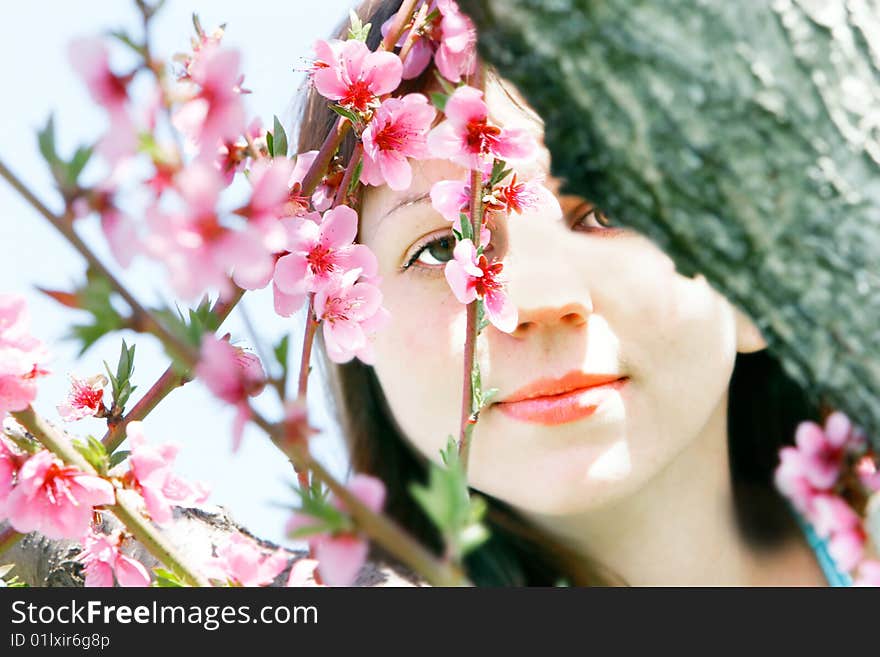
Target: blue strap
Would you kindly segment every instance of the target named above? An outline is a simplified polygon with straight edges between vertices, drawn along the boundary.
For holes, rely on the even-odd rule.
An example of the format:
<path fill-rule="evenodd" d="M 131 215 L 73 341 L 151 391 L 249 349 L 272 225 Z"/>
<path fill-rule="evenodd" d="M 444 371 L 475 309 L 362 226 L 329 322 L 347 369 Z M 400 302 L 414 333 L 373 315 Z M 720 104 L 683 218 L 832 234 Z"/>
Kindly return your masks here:
<path fill-rule="evenodd" d="M 820 537 L 809 522 L 805 520 L 799 512 L 789 505 L 796 520 L 803 531 L 811 548 L 814 552 L 825 577 L 831 587 L 849 587 L 853 585 L 852 576 L 838 569 L 835 561 L 828 551 L 827 540 Z"/>

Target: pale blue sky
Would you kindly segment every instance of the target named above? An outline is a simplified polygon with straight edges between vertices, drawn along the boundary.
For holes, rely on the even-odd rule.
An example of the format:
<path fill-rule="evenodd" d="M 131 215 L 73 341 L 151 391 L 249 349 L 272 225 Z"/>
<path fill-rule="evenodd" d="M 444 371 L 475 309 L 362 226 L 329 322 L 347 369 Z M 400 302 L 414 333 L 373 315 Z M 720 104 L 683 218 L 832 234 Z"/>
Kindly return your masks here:
<path fill-rule="evenodd" d="M 98 33 L 123 26 L 137 33 L 138 17 L 133 3 L 122 0 L 50 1 L 7 5 L 0 26 L 0 58 L 4 63 L 4 101 L 0 107 L 0 158 L 56 210 L 59 206 L 37 147 L 35 133 L 54 110 L 60 151 L 66 157 L 75 145 L 95 140 L 106 127 L 105 115 L 93 103 L 67 60 L 67 43 L 74 37 Z M 5 181 L 0 180 L 0 292 L 22 293 L 28 300 L 33 320 L 33 333 L 47 343 L 53 351 L 52 376 L 43 381 L 35 408 L 47 417 L 58 422 L 55 406 L 67 390 L 67 372 L 85 376 L 102 371 L 102 359 L 115 364 L 121 337 L 137 343 L 134 402 L 163 371 L 169 362 L 153 338 L 126 333 L 103 338 L 77 362 L 75 344 L 62 339 L 70 323 L 80 317 L 38 293 L 33 286 L 64 290 L 83 277 L 84 261 L 48 223 L 21 200 Z M 251 114 L 270 124 L 274 113 L 289 121 L 290 103 L 304 80 L 301 72 L 315 38 L 329 35 L 354 3 L 347 0 L 169 0 L 155 22 L 154 49 L 163 56 L 186 49 L 192 32 L 191 13 L 198 12 L 206 29 L 226 22 L 225 44 L 242 50 L 246 87 L 254 92 L 246 98 Z M 288 488 L 294 477 L 286 461 L 255 426 L 247 428 L 240 453 L 230 454 L 232 410 L 213 398 L 198 381 L 172 393 L 146 421 L 146 433 L 151 442 L 174 441 L 181 445 L 178 470 L 182 476 L 207 481 L 213 488 L 212 502 L 227 506 L 238 520 L 263 537 L 281 543 L 286 512 L 274 505 L 294 503 L 296 497 Z M 158 269 L 142 261 L 122 272 L 108 255 L 94 218 L 82 225 L 83 233 L 110 266 L 146 304 L 162 295 L 164 276 Z M 327 416 L 321 381 L 313 376 L 310 403 L 314 424 L 325 431 L 315 439 L 316 452 L 338 477 L 346 476 L 347 464 L 338 431 Z M 303 315 L 286 320 L 273 314 L 271 293 L 265 291 L 247 294 L 244 303 L 258 331 L 273 344 L 288 330 L 294 346 L 301 340 Z M 223 326 L 239 341 L 252 343 L 237 312 Z M 95 419 L 66 426 L 76 433 L 102 435 L 104 426 Z M 271 390 L 257 400 L 268 414 L 278 410 Z M 294 377 L 299 357 L 293 356 Z"/>

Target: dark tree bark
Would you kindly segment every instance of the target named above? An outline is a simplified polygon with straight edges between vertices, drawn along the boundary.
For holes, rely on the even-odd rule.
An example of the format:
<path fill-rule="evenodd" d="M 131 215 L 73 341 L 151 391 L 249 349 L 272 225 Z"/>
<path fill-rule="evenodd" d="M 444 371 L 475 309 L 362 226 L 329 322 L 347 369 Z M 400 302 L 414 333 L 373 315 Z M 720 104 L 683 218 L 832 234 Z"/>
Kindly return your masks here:
<path fill-rule="evenodd" d="M 521 90 L 546 123 L 546 141 L 553 157 L 553 174 L 568 180 L 567 190 L 590 199 L 614 219 L 650 237 L 672 257 L 682 275 L 701 273 L 724 295 L 753 318 L 787 373 L 815 397 L 848 413 L 880 447 L 880 163 L 880 40 L 880 13 L 876 0 L 833 2 L 795 0 L 457 0 L 478 24 L 480 53 Z"/>

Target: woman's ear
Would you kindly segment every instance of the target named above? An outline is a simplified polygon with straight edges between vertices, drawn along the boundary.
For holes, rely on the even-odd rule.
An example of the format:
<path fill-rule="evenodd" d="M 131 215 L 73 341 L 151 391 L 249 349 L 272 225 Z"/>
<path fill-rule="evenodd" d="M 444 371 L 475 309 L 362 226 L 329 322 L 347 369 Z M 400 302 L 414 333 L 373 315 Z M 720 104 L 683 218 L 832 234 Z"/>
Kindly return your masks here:
<path fill-rule="evenodd" d="M 732 305 L 735 315 L 737 342 L 737 351 L 740 353 L 750 353 L 759 351 L 766 348 L 767 344 L 759 329 L 751 319 L 737 307 Z"/>

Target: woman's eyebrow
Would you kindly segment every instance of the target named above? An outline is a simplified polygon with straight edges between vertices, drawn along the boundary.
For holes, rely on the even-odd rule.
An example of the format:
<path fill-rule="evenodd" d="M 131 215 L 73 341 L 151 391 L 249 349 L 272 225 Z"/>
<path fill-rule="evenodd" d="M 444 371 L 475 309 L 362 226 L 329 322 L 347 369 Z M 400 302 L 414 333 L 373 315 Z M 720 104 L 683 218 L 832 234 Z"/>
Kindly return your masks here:
<path fill-rule="evenodd" d="M 426 191 L 416 196 L 411 196 L 403 198 L 403 199 L 382 216 L 381 220 L 399 210 L 404 207 L 418 203 L 427 199 L 430 197 L 430 191 Z"/>

